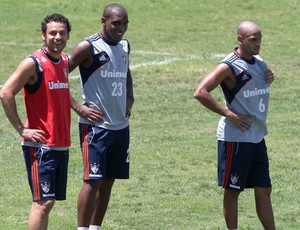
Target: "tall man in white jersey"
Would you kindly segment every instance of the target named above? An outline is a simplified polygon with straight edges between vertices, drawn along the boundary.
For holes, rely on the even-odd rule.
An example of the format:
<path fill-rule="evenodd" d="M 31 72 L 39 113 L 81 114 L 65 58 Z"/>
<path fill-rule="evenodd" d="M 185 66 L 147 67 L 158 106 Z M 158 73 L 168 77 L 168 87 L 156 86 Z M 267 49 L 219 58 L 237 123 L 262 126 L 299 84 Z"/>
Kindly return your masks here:
<path fill-rule="evenodd" d="M 218 184 L 224 188 L 223 210 L 226 224 L 228 229 L 238 229 L 238 199 L 240 192 L 247 188 L 254 188 L 256 207 L 257 214 L 264 228 L 270 230 L 275 230 L 275 225 L 271 201 L 271 182 L 269 174 L 269 165 L 266 145 L 263 137 L 267 134 L 266 121 L 268 109 L 270 86 L 274 79 L 274 75 L 268 68 L 266 64 L 258 55 L 260 50 L 262 34 L 260 29 L 254 22 L 248 21 L 244 21 L 239 26 L 237 30 L 237 38 L 239 46 L 219 63 L 199 84 L 193 96 L 206 107 L 216 113 L 221 115 L 217 131 L 218 147 Z M 223 106 L 212 97 L 210 92 L 215 89 L 219 84 L 222 88 L 227 107 Z"/>
<path fill-rule="evenodd" d="M 126 9 L 122 6 L 118 4 L 110 4 L 104 9 L 103 16 L 101 20 L 103 28 L 101 32 L 96 33 L 85 40 L 78 43 L 73 50 L 69 57 L 70 71 L 79 66 L 84 103 L 80 105 L 72 101 L 72 108 L 80 114 L 84 114 L 82 111 L 87 107 L 90 109 L 85 116 L 79 118 L 80 139 L 84 165 L 84 182 L 78 200 L 78 229 L 100 229 L 109 201 L 112 187 L 115 179 L 129 179 L 129 121 L 130 113 L 134 100 L 131 74 L 129 68 L 129 57 L 130 47 L 128 41 L 122 38 L 128 27 L 128 15 Z"/>

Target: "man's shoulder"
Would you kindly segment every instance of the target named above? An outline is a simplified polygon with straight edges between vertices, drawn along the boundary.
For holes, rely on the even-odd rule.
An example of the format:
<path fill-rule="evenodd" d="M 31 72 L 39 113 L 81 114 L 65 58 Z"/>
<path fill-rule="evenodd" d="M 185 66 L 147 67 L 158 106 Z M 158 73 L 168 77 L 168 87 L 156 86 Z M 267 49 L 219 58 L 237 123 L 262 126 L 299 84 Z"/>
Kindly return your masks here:
<path fill-rule="evenodd" d="M 219 62 L 222 63 L 231 63 L 240 59 L 240 57 L 234 52 L 232 52 L 228 54 Z"/>
<path fill-rule="evenodd" d="M 95 33 L 87 37 L 85 40 L 90 41 L 96 41 L 100 39 L 102 39 L 102 37 L 100 33 L 98 32 L 96 33 Z"/>

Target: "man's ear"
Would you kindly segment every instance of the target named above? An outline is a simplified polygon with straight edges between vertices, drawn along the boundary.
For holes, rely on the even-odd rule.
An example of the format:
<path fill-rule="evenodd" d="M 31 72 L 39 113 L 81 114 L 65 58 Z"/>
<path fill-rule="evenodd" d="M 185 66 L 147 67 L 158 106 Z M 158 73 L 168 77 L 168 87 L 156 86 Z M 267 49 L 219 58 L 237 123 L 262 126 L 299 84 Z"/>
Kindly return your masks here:
<path fill-rule="evenodd" d="M 104 25 L 106 24 L 106 18 L 102 17 L 101 20 L 101 24 Z"/>
<path fill-rule="evenodd" d="M 238 43 L 241 44 L 243 39 L 244 38 L 240 35 L 238 35 L 237 38 Z"/>
<path fill-rule="evenodd" d="M 45 33 L 42 33 L 41 37 L 44 42 L 46 39 Z"/>

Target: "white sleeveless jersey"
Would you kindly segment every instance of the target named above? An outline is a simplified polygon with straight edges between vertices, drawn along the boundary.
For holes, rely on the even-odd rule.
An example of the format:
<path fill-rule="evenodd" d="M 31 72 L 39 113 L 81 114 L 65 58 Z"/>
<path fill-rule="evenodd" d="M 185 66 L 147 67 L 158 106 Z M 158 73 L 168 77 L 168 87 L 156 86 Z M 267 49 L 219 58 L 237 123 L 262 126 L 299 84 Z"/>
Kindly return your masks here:
<path fill-rule="evenodd" d="M 268 68 L 266 64 L 259 56 L 255 56 L 251 62 L 244 60 L 235 50 L 220 62 L 227 64 L 230 68 L 236 80 L 236 85 L 234 89 L 228 89 L 223 82 L 221 85 L 226 103 L 227 108 L 237 114 L 252 116 L 249 120 L 251 127 L 249 130 L 243 132 L 236 126 L 229 121 L 230 120 L 222 116 L 219 122 L 217 132 L 217 136 L 218 140 L 237 142 L 248 142 L 257 143 L 261 141 L 267 133 L 266 121 L 268 109 L 270 86 L 265 80 L 265 73 Z"/>
<path fill-rule="evenodd" d="M 86 39 L 90 43 L 93 56 L 93 63 L 88 69 L 80 65 L 79 69 L 81 77 L 81 84 L 84 101 L 85 104 L 92 108 L 100 110 L 104 115 L 104 122 L 101 122 L 94 124 L 100 127 L 111 130 L 119 130 L 129 126 L 129 119 L 126 115 L 127 89 L 127 76 L 129 65 L 129 44 L 127 40 L 123 39 L 119 42 L 115 44 L 111 44 L 104 40 L 101 34 L 97 33 Z M 90 122 L 82 118 L 78 118 L 80 123 L 90 124 Z"/>

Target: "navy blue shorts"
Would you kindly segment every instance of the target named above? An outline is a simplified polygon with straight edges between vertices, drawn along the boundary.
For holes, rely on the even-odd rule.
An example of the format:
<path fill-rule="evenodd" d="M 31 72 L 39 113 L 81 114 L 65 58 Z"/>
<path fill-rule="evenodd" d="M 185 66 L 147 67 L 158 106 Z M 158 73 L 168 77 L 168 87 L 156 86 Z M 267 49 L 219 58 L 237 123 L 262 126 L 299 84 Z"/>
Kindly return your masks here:
<path fill-rule="evenodd" d="M 267 152 L 267 148 L 264 139 L 260 143 L 232 142 L 218 141 L 218 185 L 224 188 L 233 190 L 242 191 L 246 188 L 261 187 L 271 187 L 271 181 L 269 173 L 269 162 Z"/>
<path fill-rule="evenodd" d="M 129 130 L 129 126 L 121 130 L 109 130 L 98 127 L 93 126 L 79 123 L 80 139 L 81 148 L 83 157 L 84 171 L 84 180 L 118 179 L 129 179 L 129 141 L 130 137 Z"/>
<path fill-rule="evenodd" d="M 48 147 L 36 147 L 22 146 L 27 172 L 29 184 L 31 189 L 32 194 L 32 198 L 34 201 L 47 200 L 65 200 L 66 196 L 67 174 L 68 170 L 69 150 L 60 151 L 52 150 Z"/>

